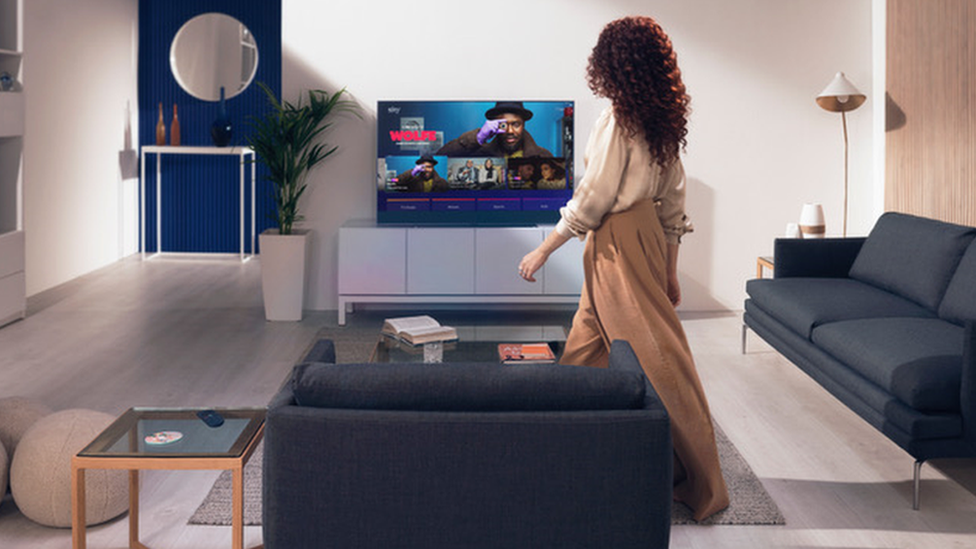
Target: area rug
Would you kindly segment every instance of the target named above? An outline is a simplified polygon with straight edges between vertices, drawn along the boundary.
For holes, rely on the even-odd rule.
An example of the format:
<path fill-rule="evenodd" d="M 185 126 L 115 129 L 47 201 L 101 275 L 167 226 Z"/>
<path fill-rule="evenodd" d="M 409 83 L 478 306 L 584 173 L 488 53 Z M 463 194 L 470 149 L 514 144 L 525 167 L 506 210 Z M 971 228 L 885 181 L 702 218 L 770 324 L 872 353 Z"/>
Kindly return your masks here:
<path fill-rule="evenodd" d="M 672 524 L 759 525 L 785 525 L 785 520 L 780 511 L 751 469 L 725 434 L 716 424 L 716 437 L 722 468 L 730 494 L 731 503 L 728 508 L 699 523 L 694 522 L 690 508 L 677 502 L 672 508 Z M 211 525 L 231 525 L 232 478 L 230 471 L 224 471 L 202 503 L 190 519 L 188 524 Z M 244 519 L 245 525 L 261 525 L 262 448 L 259 447 L 244 468 L 244 484 L 245 500 Z"/>

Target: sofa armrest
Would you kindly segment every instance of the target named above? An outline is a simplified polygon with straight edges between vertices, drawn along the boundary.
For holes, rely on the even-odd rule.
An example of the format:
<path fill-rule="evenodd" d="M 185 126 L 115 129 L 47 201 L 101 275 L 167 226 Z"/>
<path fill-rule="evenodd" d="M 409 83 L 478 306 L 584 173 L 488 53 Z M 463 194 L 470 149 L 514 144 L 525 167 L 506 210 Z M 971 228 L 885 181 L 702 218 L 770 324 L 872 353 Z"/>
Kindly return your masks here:
<path fill-rule="evenodd" d="M 291 406 L 296 404 L 293 388 L 292 380 L 294 376 L 294 368 L 281 384 L 277 393 L 271 399 L 267 406 L 268 410 L 285 406 Z"/>
<path fill-rule="evenodd" d="M 334 364 L 336 363 L 336 355 L 333 341 L 328 339 L 319 339 L 299 362 L 301 363 L 316 362 Z"/>
<path fill-rule="evenodd" d="M 315 342 L 304 356 L 299 360 L 298 364 L 306 364 L 311 362 L 334 364 L 336 361 L 334 342 L 328 339 L 320 339 Z M 293 367 L 280 386 L 278 391 L 269 403 L 268 408 L 292 405 L 295 404 L 292 381 L 295 375 Z"/>
<path fill-rule="evenodd" d="M 964 342 L 962 361 L 960 406 L 963 419 L 964 438 L 972 450 L 976 453 L 976 320 L 965 321 Z"/>
<path fill-rule="evenodd" d="M 792 277 L 846 278 L 853 263 L 867 237 L 848 238 L 800 239 L 777 238 L 774 243 L 774 278 Z"/>
<path fill-rule="evenodd" d="M 625 340 L 612 340 L 609 358 L 609 369 L 615 369 L 629 371 L 639 373 L 645 381 L 645 409 L 659 409 L 665 413 L 667 413 L 662 401 L 656 391 L 643 369 L 631 345 Z"/>

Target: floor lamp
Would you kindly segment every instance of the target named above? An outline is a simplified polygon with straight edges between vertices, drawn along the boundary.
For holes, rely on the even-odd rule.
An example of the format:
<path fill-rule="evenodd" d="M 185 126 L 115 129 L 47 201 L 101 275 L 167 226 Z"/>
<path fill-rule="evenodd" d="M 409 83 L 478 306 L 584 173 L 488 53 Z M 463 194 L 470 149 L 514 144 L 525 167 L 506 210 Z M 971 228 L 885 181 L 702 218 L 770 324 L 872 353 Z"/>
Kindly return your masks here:
<path fill-rule="evenodd" d="M 866 98 L 845 76 L 843 72 L 838 72 L 832 80 L 816 99 L 819 106 L 830 112 L 840 112 L 842 116 L 844 143 L 844 195 L 843 218 L 843 236 L 846 236 L 848 212 L 848 139 L 846 117 L 846 112 L 856 109 L 863 104 Z"/>

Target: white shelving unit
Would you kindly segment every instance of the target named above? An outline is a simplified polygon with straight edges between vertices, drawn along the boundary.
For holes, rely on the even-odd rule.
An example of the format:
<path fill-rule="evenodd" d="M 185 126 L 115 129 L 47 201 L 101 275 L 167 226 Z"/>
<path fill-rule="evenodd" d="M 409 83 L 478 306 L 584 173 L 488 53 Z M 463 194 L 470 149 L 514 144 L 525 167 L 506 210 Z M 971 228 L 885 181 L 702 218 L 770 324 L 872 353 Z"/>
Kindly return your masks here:
<path fill-rule="evenodd" d="M 13 77 L 15 83 L 12 91 L 0 91 L 0 327 L 22 318 L 26 315 L 25 242 L 23 224 L 23 155 L 25 120 L 25 105 L 23 81 L 22 26 L 23 0 L 0 0 L 0 73 L 7 72 Z"/>
<path fill-rule="evenodd" d="M 524 304 L 577 303 L 583 283 L 582 255 L 583 242 L 573 239 L 552 254 L 543 269 L 535 275 L 537 282 L 529 283 L 519 277 L 517 271 L 518 262 L 527 253 L 539 245 L 551 230 L 552 226 L 508 227 L 426 227 L 380 226 L 371 221 L 352 221 L 340 228 L 339 244 L 338 323 L 342 326 L 354 303 L 519 303 Z"/>

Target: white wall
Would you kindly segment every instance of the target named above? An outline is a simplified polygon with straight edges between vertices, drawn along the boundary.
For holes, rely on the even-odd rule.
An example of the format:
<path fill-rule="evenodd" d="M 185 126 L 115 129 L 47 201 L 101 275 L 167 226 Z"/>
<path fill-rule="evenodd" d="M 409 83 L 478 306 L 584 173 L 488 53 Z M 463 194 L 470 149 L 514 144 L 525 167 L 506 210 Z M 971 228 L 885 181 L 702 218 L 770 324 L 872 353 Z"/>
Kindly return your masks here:
<path fill-rule="evenodd" d="M 584 81 L 586 59 L 603 24 L 626 14 L 656 16 L 673 38 L 694 108 L 685 163 L 690 183 L 688 208 L 697 228 L 683 244 L 680 266 L 686 310 L 740 309 L 746 280 L 754 275 L 756 256 L 770 254 L 773 240 L 797 217 L 804 201 L 819 201 L 825 205 L 829 234 L 840 232 L 843 182 L 843 144 L 839 116 L 819 109 L 813 100 L 837 71 L 843 71 L 869 97 L 868 104 L 849 115 L 851 190 L 850 234 L 866 234 L 879 212 L 884 177 L 876 170 L 876 102 L 882 95 L 872 68 L 872 34 L 883 28 L 883 0 L 611 0 L 600 2 L 585 0 L 496 0 L 488 6 L 448 0 L 373 0 L 364 15 L 361 3 L 283 0 L 283 90 L 289 99 L 305 89 L 347 87 L 366 112 L 365 120 L 345 119 L 330 136 L 341 151 L 315 173 L 303 209 L 315 234 L 307 308 L 336 308 L 337 229 L 348 219 L 374 217 L 375 102 L 380 99 L 574 99 L 577 103 L 577 141 L 583 143 L 604 101 L 593 98 Z M 25 84 L 27 88 L 27 134 L 25 138 L 25 218 L 29 296 L 105 265 L 136 251 L 136 180 L 122 177 L 119 158 L 126 146 L 126 107 L 131 104 L 131 135 L 136 137 L 138 0 L 25 1 Z M 872 26 L 872 6 L 882 14 Z"/>
<path fill-rule="evenodd" d="M 345 86 L 368 113 L 365 120 L 350 119 L 337 126 L 330 137 L 341 150 L 314 175 L 303 209 L 315 234 L 308 308 L 336 308 L 336 230 L 348 219 L 374 217 L 375 102 L 380 99 L 576 99 L 577 140 L 582 144 L 605 101 L 594 99 L 583 80 L 587 57 L 603 24 L 628 13 L 656 16 L 672 37 L 692 100 L 693 111 L 685 166 L 689 177 L 689 211 L 697 231 L 684 239 L 680 266 L 686 310 L 741 309 L 745 281 L 755 275 L 755 256 L 771 254 L 773 238 L 783 233 L 788 222 L 796 221 L 804 201 L 823 202 L 830 234 L 840 234 L 843 186 L 843 142 L 840 116 L 820 109 L 813 100 L 838 70 L 843 72 L 872 100 L 872 0 L 683 0 L 616 0 L 600 2 L 577 0 L 499 0 L 479 5 L 451 0 L 375 0 L 364 14 L 361 3 L 283 0 L 283 92 L 288 99 L 311 87 L 333 90 Z M 878 214 L 872 170 L 874 107 L 870 104 L 848 115 L 851 150 L 851 212 L 848 234 L 866 234 Z M 577 158 L 577 173 L 582 173 L 582 158 Z"/>
<path fill-rule="evenodd" d="M 27 247 L 27 295 L 32 295 L 113 262 L 136 250 L 137 179 L 123 177 L 120 162 L 122 150 L 135 148 L 137 115 L 138 0 L 87 0 L 78 3 L 59 0 L 29 0 L 24 2 L 24 82 L 26 98 L 24 217 Z M 130 108 L 131 134 L 126 131 L 127 104 Z"/>

